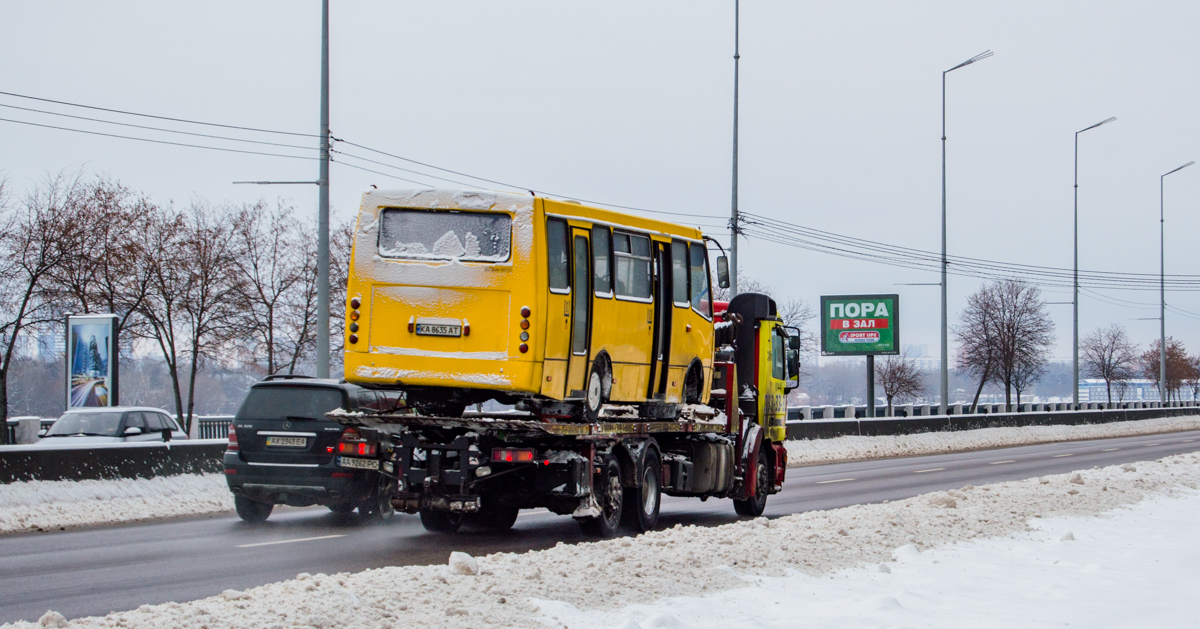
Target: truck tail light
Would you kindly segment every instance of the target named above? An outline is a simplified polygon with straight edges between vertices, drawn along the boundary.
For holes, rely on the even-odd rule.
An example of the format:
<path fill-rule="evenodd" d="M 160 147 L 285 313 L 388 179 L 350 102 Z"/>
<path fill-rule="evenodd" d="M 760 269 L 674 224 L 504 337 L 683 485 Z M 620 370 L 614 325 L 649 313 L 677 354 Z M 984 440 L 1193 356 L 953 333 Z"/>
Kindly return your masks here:
<path fill-rule="evenodd" d="M 534 462 L 534 457 L 535 453 L 533 449 L 497 448 L 492 450 L 491 462 L 506 462 L 523 463 Z"/>
<path fill-rule="evenodd" d="M 236 452 L 240 450 L 236 431 L 233 423 L 231 422 L 228 428 L 228 439 L 227 452 Z"/>
<path fill-rule="evenodd" d="M 348 428 L 343 433 L 336 451 L 340 454 L 359 456 L 374 457 L 377 452 L 377 445 L 363 440 L 359 432 L 352 428 Z"/>

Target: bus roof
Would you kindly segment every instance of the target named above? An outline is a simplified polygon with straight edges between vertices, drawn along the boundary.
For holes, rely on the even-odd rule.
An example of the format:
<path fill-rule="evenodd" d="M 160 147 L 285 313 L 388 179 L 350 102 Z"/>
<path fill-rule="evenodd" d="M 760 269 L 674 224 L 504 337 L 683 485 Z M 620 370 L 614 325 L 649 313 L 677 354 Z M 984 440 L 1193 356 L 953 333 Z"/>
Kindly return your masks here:
<path fill-rule="evenodd" d="M 412 189 L 370 190 L 363 194 L 362 209 L 376 210 L 385 207 L 473 210 L 478 211 L 531 211 L 535 197 L 495 191 L 443 188 L 418 188 Z M 547 214 L 570 217 L 628 227 L 649 232 L 672 235 L 699 240 L 703 237 L 702 231 L 697 228 L 586 205 L 572 200 L 547 197 L 536 197 L 545 200 Z"/>

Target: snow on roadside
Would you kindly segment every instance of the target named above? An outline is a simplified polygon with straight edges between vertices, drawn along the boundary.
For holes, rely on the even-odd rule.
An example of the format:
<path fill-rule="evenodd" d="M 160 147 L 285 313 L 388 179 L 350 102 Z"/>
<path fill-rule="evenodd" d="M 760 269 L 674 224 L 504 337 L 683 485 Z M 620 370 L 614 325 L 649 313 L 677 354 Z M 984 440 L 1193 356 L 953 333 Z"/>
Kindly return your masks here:
<path fill-rule="evenodd" d="M 1190 416 L 1071 426 L 1033 426 L 988 428 L 965 431 L 935 432 L 906 435 L 874 436 L 846 436 L 829 439 L 785 441 L 790 467 L 895 457 L 930 455 L 1033 444 L 1132 436 L 1200 429 L 1200 415 Z"/>
<path fill-rule="evenodd" d="M 798 514 L 769 520 L 763 518 L 716 527 L 680 526 L 635 537 L 572 545 L 518 554 L 502 553 L 474 559 L 478 571 L 453 569 L 449 565 L 384 568 L 351 574 L 302 574 L 291 580 L 186 603 L 171 603 L 71 621 L 71 627 L 187 628 L 264 627 L 333 627 L 348 624 L 367 627 L 437 626 L 455 628 L 490 626 L 545 628 L 566 605 L 586 613 L 649 603 L 668 597 L 705 595 L 746 587 L 748 577 L 785 577 L 790 569 L 806 575 L 831 577 L 840 570 L 892 561 L 893 553 L 908 554 L 958 542 L 1028 533 L 1032 518 L 1096 515 L 1154 497 L 1192 493 L 1180 488 L 1200 489 L 1200 455 L 1192 453 L 1148 462 L 934 493 L 901 501 Z M 16 623 L 21 629 L 58 625 L 56 615 L 47 614 L 44 625 Z"/>
<path fill-rule="evenodd" d="M 230 512 L 233 508 L 233 498 L 222 474 L 187 474 L 146 479 L 56 481 L 23 481 L 0 485 L 0 534 L 26 531 L 49 530 L 80 526 L 118 523 L 179 516 Z"/>

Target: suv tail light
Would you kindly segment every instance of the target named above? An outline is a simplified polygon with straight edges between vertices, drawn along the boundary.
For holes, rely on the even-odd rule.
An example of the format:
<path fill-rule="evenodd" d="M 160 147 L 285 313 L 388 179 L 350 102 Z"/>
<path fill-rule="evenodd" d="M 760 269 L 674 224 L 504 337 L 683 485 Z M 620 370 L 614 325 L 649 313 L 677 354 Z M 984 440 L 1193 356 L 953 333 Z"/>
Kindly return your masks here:
<path fill-rule="evenodd" d="M 361 456 L 374 457 L 377 452 L 377 448 L 376 444 L 366 442 L 361 436 L 358 431 L 352 428 L 348 428 L 343 433 L 337 449 L 339 454 Z"/>
<path fill-rule="evenodd" d="M 228 440 L 227 451 L 232 452 L 239 451 L 238 437 L 233 423 L 231 422 L 228 428 Z"/>
<path fill-rule="evenodd" d="M 533 449 L 495 448 L 492 451 L 491 461 L 496 462 L 534 462 L 534 457 L 535 453 Z"/>

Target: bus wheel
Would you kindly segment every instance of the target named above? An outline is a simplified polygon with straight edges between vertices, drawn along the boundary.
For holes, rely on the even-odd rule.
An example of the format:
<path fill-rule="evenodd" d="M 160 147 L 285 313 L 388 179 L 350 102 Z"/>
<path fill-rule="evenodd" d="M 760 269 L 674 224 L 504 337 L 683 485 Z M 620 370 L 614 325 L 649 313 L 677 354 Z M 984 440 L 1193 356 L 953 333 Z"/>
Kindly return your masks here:
<path fill-rule="evenodd" d="M 427 531 L 441 533 L 455 533 L 461 526 L 463 519 L 463 514 L 460 512 L 454 512 L 434 511 L 426 509 L 421 509 L 419 513 L 421 522 L 424 527 Z"/>
<path fill-rule="evenodd" d="M 615 457 L 606 454 L 601 465 L 593 477 L 593 493 L 601 511 L 600 515 L 578 520 L 584 536 L 596 538 L 609 538 L 615 536 L 622 518 L 623 504 L 623 492 L 620 476 L 620 467 Z"/>
<path fill-rule="evenodd" d="M 767 454 L 768 446 L 765 441 L 759 451 L 756 468 L 756 493 L 744 500 L 734 500 L 735 511 L 739 516 L 760 517 L 764 511 L 770 485 L 772 481 L 770 473 L 770 465 Z"/>
<path fill-rule="evenodd" d="M 684 387 L 684 404 L 699 404 L 701 400 L 702 390 L 702 386 L 700 370 L 693 366 L 688 372 L 685 378 Z"/>
<path fill-rule="evenodd" d="M 607 401 L 605 393 L 611 386 L 610 377 L 602 362 L 597 361 L 593 366 L 588 379 L 584 405 L 584 421 L 593 422 L 598 421 L 601 407 Z"/>
<path fill-rule="evenodd" d="M 654 450 L 649 450 L 645 456 L 639 486 L 626 489 L 624 495 L 624 519 L 626 526 L 639 533 L 650 531 L 656 527 L 659 518 L 661 490 L 661 466 L 659 456 Z"/>

